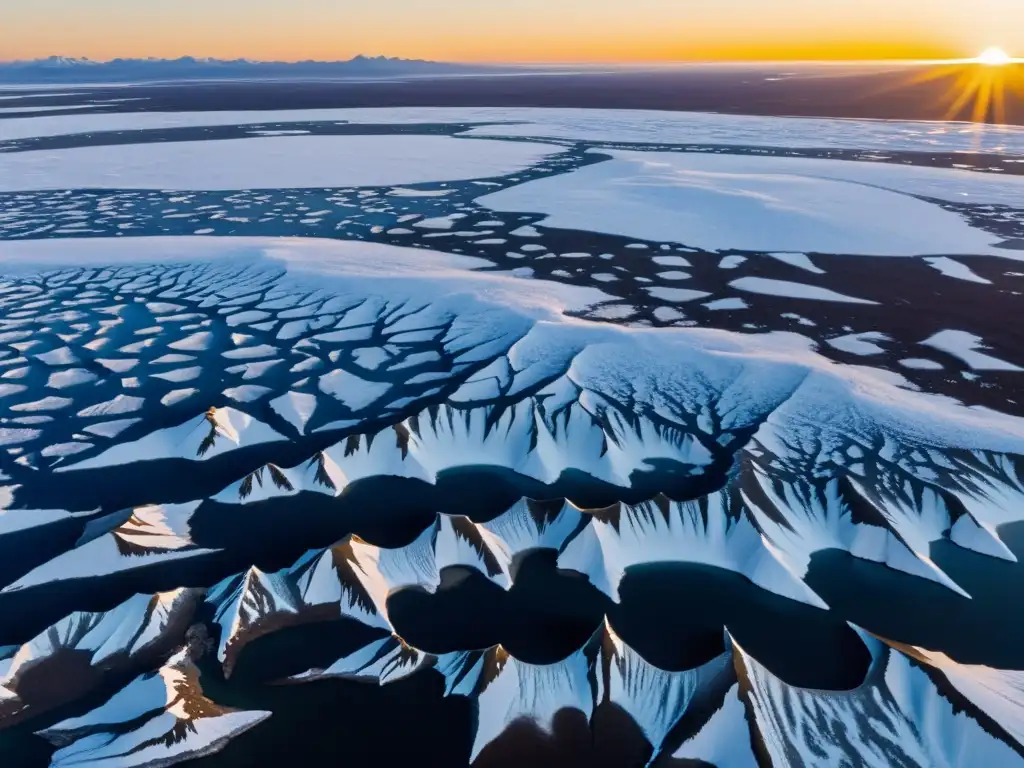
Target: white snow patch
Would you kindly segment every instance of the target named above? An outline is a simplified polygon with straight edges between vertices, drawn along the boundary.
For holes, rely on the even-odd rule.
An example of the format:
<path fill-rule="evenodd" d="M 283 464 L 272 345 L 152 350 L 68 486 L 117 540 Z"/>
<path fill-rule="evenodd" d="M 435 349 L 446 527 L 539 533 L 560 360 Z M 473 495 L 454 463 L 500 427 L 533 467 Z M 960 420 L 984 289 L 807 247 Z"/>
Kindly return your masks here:
<path fill-rule="evenodd" d="M 397 184 L 460 180 L 503 175 L 523 169 L 565 150 L 559 147 L 528 143 L 464 140 L 439 136 L 380 136 L 313 136 L 256 138 L 204 141 L 130 144 L 9 153 L 0 157 L 0 191 L 90 188 L 185 190 L 275 189 L 286 188 L 328 188 L 348 186 L 388 186 Z"/>
<path fill-rule="evenodd" d="M 388 192 L 388 196 L 411 198 L 423 197 L 430 198 L 441 197 L 449 195 L 454 191 L 453 189 L 431 190 L 418 190 L 398 187 L 393 189 Z"/>
<path fill-rule="evenodd" d="M 615 159 L 571 172 L 515 186 L 478 199 L 479 204 L 504 212 L 532 211 L 547 214 L 545 226 L 683 243 L 706 250 L 736 249 L 753 251 L 905 256 L 951 253 L 998 255 L 1013 259 L 1014 252 L 995 247 L 1001 238 L 972 227 L 958 215 L 910 195 L 917 194 L 961 201 L 1018 203 L 1024 196 L 1024 177 L 1009 177 L 952 170 L 845 161 L 709 154 L 599 150 Z M 970 197 L 960 197 L 960 189 L 972 190 Z"/>
<path fill-rule="evenodd" d="M 94 424 L 85 427 L 83 431 L 97 436 L 109 438 L 115 437 L 128 428 L 142 420 L 139 418 L 129 418 Z"/>
<path fill-rule="evenodd" d="M 88 450 L 92 447 L 92 443 L 85 443 L 76 442 L 72 443 L 60 443 L 44 447 L 41 452 L 41 455 L 48 458 L 69 456 L 77 454 Z"/>
<path fill-rule="evenodd" d="M 35 274 L 42 269 L 59 266 L 80 267 L 86 264 L 136 264 L 143 252 L 147 263 L 236 262 L 275 270 L 286 269 L 290 280 L 298 287 L 337 291 L 340 295 L 411 296 L 421 303 L 442 302 L 452 315 L 497 306 L 511 310 L 516 318 L 565 321 L 564 312 L 579 311 L 613 298 L 597 289 L 541 280 L 526 280 L 474 271 L 493 266 L 488 260 L 428 250 L 354 241 L 336 241 L 313 238 L 273 238 L 187 237 L 56 239 L 0 242 L 0 264 L 6 274 Z M 214 339 L 212 333 L 201 331 L 166 346 L 177 351 L 191 352 L 206 350 Z"/>
<path fill-rule="evenodd" d="M 767 254 L 777 260 L 795 267 L 817 274 L 825 274 L 825 271 L 817 267 L 806 254 L 800 253 L 790 253 L 777 252 Z"/>
<path fill-rule="evenodd" d="M 710 311 L 727 311 L 747 309 L 749 306 L 746 301 L 741 298 L 735 297 L 715 300 L 702 305 Z"/>
<path fill-rule="evenodd" d="M 452 229 L 457 220 L 451 216 L 440 217 L 423 219 L 413 224 L 414 227 L 435 230 L 447 230 Z"/>
<path fill-rule="evenodd" d="M 53 366 L 70 365 L 77 363 L 78 361 L 71 349 L 67 347 L 63 347 L 33 356 L 42 363 Z"/>
<path fill-rule="evenodd" d="M 824 288 L 788 281 L 757 277 L 744 277 L 731 282 L 730 286 L 736 289 L 757 294 L 821 301 L 828 301 L 859 304 L 878 304 L 875 302 L 853 297 L 838 293 Z"/>
<path fill-rule="evenodd" d="M 645 290 L 652 296 L 662 300 L 674 302 L 687 302 L 692 301 L 709 296 L 708 292 L 698 290 L 677 288 L 661 287 L 645 287 Z"/>
<path fill-rule="evenodd" d="M 213 338 L 213 334 L 209 332 L 198 332 L 178 341 L 168 344 L 169 348 L 181 351 L 203 351 L 207 349 Z"/>
<path fill-rule="evenodd" d="M 28 115 L 67 110 L 95 109 L 97 107 L 92 104 L 82 104 L 80 105 L 40 106 L 31 106 L 9 107 L 0 108 L 0 115 L 15 114 L 21 114 Z"/>
<path fill-rule="evenodd" d="M 241 385 L 236 387 L 225 389 L 223 394 L 230 399 L 240 403 L 244 403 L 253 402 L 267 395 L 272 391 L 268 388 L 257 385 Z"/>
<path fill-rule="evenodd" d="M 991 284 L 991 281 L 981 277 L 964 264 L 947 257 L 932 257 L 924 260 L 941 273 L 946 276 L 970 282 L 985 284 Z"/>
<path fill-rule="evenodd" d="M 964 331 L 954 330 L 943 330 L 924 341 L 920 343 L 947 353 L 961 360 L 973 370 L 988 371 L 1019 371 L 1024 370 L 1018 366 L 978 351 L 985 348 L 984 342 L 980 337 Z"/>
<path fill-rule="evenodd" d="M 93 373 L 87 370 L 78 368 L 72 368 L 55 372 L 50 375 L 46 386 L 53 389 L 63 389 L 95 381 L 99 378 Z"/>
<path fill-rule="evenodd" d="M 692 265 L 690 261 L 684 257 L 676 255 L 672 255 L 668 256 L 655 256 L 652 260 L 657 264 L 663 266 L 692 267 Z"/>
<path fill-rule="evenodd" d="M 300 433 L 304 433 L 307 425 L 317 406 L 317 398 L 313 395 L 296 392 L 289 392 L 269 402 L 270 407 L 286 421 L 293 425 Z"/>
<path fill-rule="evenodd" d="M 908 369 L 921 370 L 942 370 L 943 366 L 939 363 L 930 359 L 918 358 L 908 358 L 900 360 L 900 364 Z"/>
<path fill-rule="evenodd" d="M 139 363 L 138 359 L 97 359 L 96 362 L 111 371 L 117 373 L 121 373 L 129 371 Z"/>
<path fill-rule="evenodd" d="M 93 417 L 100 417 L 135 412 L 141 410 L 146 402 L 143 398 L 119 394 L 110 400 L 87 407 L 78 412 L 79 416 L 88 418 Z"/>
<path fill-rule="evenodd" d="M 65 115 L 3 120 L 0 124 L 0 140 L 96 132 L 232 125 L 255 125 L 333 121 L 376 124 L 457 123 L 519 123 L 487 125 L 471 129 L 466 135 L 484 136 L 547 137 L 574 140 L 684 144 L 695 143 L 772 147 L 817 148 L 826 147 L 899 151 L 955 152 L 960 151 L 1024 155 L 1024 131 L 1021 127 L 953 122 L 854 120 L 842 119 L 770 117 L 648 110 L 462 107 L 404 107 L 394 108 L 324 109 L 256 111 L 152 112 Z"/>
<path fill-rule="evenodd" d="M 510 232 L 510 235 L 517 237 L 541 237 L 540 233 L 533 225 L 525 225 Z"/>
<path fill-rule="evenodd" d="M 165 372 L 153 374 L 153 377 L 174 383 L 179 383 L 193 380 L 199 377 L 202 373 L 203 367 L 195 366 L 186 368 L 173 370 Z"/>
<path fill-rule="evenodd" d="M 3 508 L 4 504 L 0 509 L 0 535 L 6 534 L 46 525 L 63 520 L 79 517 L 86 517 L 94 513 L 91 511 L 74 513 L 63 510 L 7 509 Z M 0 489 L 0 494 L 9 493 L 10 487 Z"/>
<path fill-rule="evenodd" d="M 102 576 L 144 567 L 171 559 L 178 559 L 211 553 L 217 550 L 193 548 L 190 536 L 189 521 L 199 502 L 179 505 L 156 505 L 136 508 L 129 520 L 113 531 L 60 554 L 34 569 L 0 592 L 7 593 L 51 583 Z M 122 554 L 118 545 L 118 541 L 144 547 L 146 552 L 129 555 Z"/>
<path fill-rule="evenodd" d="M 883 333 L 875 331 L 867 332 L 847 335 L 826 340 L 827 344 L 835 349 L 856 355 L 866 356 L 882 354 L 886 351 L 875 342 L 891 341 L 890 337 Z"/>
<path fill-rule="evenodd" d="M 38 400 L 9 406 L 9 410 L 15 412 L 42 412 L 59 410 L 69 406 L 73 403 L 72 399 L 55 396 L 48 396 Z"/>
<path fill-rule="evenodd" d="M 698 760 L 722 768 L 756 768 L 757 764 L 750 742 L 749 727 L 737 684 L 730 689 L 721 707 L 697 734 L 682 745 L 672 756 L 678 760 Z"/>
<path fill-rule="evenodd" d="M 168 393 L 161 398 L 161 403 L 165 406 L 172 406 L 189 398 L 198 393 L 198 389 L 190 388 L 174 390 Z"/>
<path fill-rule="evenodd" d="M 746 257 L 738 255 L 730 255 L 722 258 L 719 263 L 719 269 L 734 269 L 738 267 L 746 261 L 747 261 Z"/>
<path fill-rule="evenodd" d="M 382 398 L 391 388 L 391 384 L 386 382 L 375 382 L 361 379 L 350 373 L 341 369 L 337 369 L 319 378 L 319 387 L 322 392 L 333 397 L 343 403 L 352 411 L 358 411 L 368 407 Z"/>
<path fill-rule="evenodd" d="M 250 132 L 251 134 L 265 137 L 280 136 L 303 135 L 307 135 L 311 132 L 307 130 L 255 130 Z"/>
<path fill-rule="evenodd" d="M 692 143 L 817 149 L 822 147 L 900 151 L 949 152 L 961 151 L 1024 155 L 1024 131 L 1021 127 L 944 121 L 904 121 L 755 116 L 648 110 L 530 108 L 423 109 L 351 110 L 348 119 L 371 122 L 385 114 L 392 120 L 406 122 L 427 122 L 445 120 L 518 123 L 513 125 L 489 125 L 471 129 L 466 135 L 624 142 L 684 144 Z"/>
<path fill-rule="evenodd" d="M 68 469 L 82 469 L 113 466 L 131 462 L 175 458 L 199 461 L 209 459 L 237 448 L 283 440 L 282 436 L 252 416 L 229 407 L 211 409 L 207 412 L 179 425 L 154 431 L 133 442 L 116 444 L 99 455 L 79 463 Z"/>

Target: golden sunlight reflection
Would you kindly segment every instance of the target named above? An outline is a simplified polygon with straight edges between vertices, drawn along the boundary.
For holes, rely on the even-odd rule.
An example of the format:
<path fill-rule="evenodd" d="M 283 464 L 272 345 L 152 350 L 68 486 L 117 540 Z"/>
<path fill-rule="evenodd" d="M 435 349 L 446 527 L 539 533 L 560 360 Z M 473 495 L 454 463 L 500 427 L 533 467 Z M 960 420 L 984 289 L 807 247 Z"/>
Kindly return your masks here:
<path fill-rule="evenodd" d="M 935 81 L 948 81 L 941 98 L 944 109 L 943 120 L 969 120 L 975 123 L 1007 124 L 1007 99 L 1015 94 L 1024 99 L 1024 60 L 1013 58 L 1000 48 L 993 47 L 987 49 L 975 58 L 934 62 L 922 62 L 914 67 L 913 73 L 905 80 L 901 80 L 895 88 L 900 89 Z"/>

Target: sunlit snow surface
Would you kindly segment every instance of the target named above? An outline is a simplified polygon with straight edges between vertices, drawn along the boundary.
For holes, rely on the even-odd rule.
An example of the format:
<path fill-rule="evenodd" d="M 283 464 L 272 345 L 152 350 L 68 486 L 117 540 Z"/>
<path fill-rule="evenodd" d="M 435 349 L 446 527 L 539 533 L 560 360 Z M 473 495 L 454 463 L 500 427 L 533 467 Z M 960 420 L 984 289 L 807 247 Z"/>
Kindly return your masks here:
<path fill-rule="evenodd" d="M 356 765 L 381 765 L 371 735 L 347 724 L 361 707 L 405 708 L 453 745 L 454 764 L 523 765 L 546 753 L 587 765 L 960 766 L 1024 764 L 1024 624 L 1016 618 L 1024 512 L 1021 304 L 1024 244 L 1024 142 L 1019 131 L 950 125 L 547 110 L 399 110 L 46 116 L 0 120 L 0 751 L 25 766 L 248 766 L 274 744 L 291 743 L 298 761 L 337 760 L 345 744 Z M 330 728 L 301 728 L 314 711 L 336 717 Z"/>
<path fill-rule="evenodd" d="M 1024 177 L 1002 178 L 956 170 L 898 167 L 847 161 L 610 151 L 613 160 L 569 174 L 515 187 L 482 199 L 481 203 L 497 210 L 518 211 L 530 208 L 550 213 L 546 226 L 599 231 L 627 236 L 681 242 L 707 250 L 730 248 L 749 250 L 841 253 L 906 256 L 940 253 L 992 253 L 997 237 L 969 227 L 960 217 L 918 198 L 925 197 L 990 204 L 1015 204 L 1024 198 Z"/>
<path fill-rule="evenodd" d="M 367 137 L 286 137 L 274 136 L 216 142 L 180 142 L 168 146 L 147 144 L 40 152 L 14 153 L 0 156 L 0 188 L 4 191 L 81 188 L 218 190 L 223 189 L 267 189 L 345 186 L 365 186 L 457 180 L 507 174 L 540 162 L 559 149 L 526 143 L 484 141 L 460 143 L 445 137 Z"/>

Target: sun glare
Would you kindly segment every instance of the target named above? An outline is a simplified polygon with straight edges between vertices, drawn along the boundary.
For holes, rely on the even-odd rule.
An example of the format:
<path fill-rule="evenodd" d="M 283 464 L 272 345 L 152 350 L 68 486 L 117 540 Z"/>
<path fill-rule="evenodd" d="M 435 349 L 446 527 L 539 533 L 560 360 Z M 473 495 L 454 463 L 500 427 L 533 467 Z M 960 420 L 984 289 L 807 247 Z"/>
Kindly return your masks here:
<path fill-rule="evenodd" d="M 1003 49 L 996 47 L 989 47 L 978 56 L 976 60 L 979 64 L 990 66 L 1002 66 L 1012 63 L 1012 59 Z"/>
<path fill-rule="evenodd" d="M 892 90 L 915 86 L 934 81 L 945 81 L 949 84 L 940 98 L 945 107 L 944 120 L 968 120 L 972 122 L 1005 124 L 1007 120 L 1007 103 L 1009 99 L 1024 99 L 1024 65 L 1024 59 L 1015 59 L 1001 48 L 993 46 L 986 49 L 976 57 L 942 62 L 924 62 L 920 70 L 906 79 L 883 90 Z"/>

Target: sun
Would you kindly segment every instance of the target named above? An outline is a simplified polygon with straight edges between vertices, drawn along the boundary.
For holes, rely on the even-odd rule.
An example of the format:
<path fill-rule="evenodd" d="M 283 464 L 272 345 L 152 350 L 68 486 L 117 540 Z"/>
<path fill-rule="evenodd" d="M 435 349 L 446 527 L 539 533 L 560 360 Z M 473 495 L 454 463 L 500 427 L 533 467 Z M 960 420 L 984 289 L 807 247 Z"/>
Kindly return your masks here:
<path fill-rule="evenodd" d="M 948 85 L 940 99 L 947 108 L 942 119 L 950 121 L 970 120 L 975 123 L 987 123 L 1006 124 L 1008 116 L 1007 103 L 1011 98 L 1018 103 L 1024 99 L 1024 60 L 1013 57 L 1000 47 L 991 46 L 974 58 L 929 62 L 908 77 L 883 88 L 883 92 L 921 85 L 933 81 L 945 81 Z"/>
<path fill-rule="evenodd" d="M 989 47 L 980 54 L 976 59 L 977 63 L 989 66 L 1003 66 L 1012 63 L 1013 60 L 1005 51 L 998 47 Z"/>

